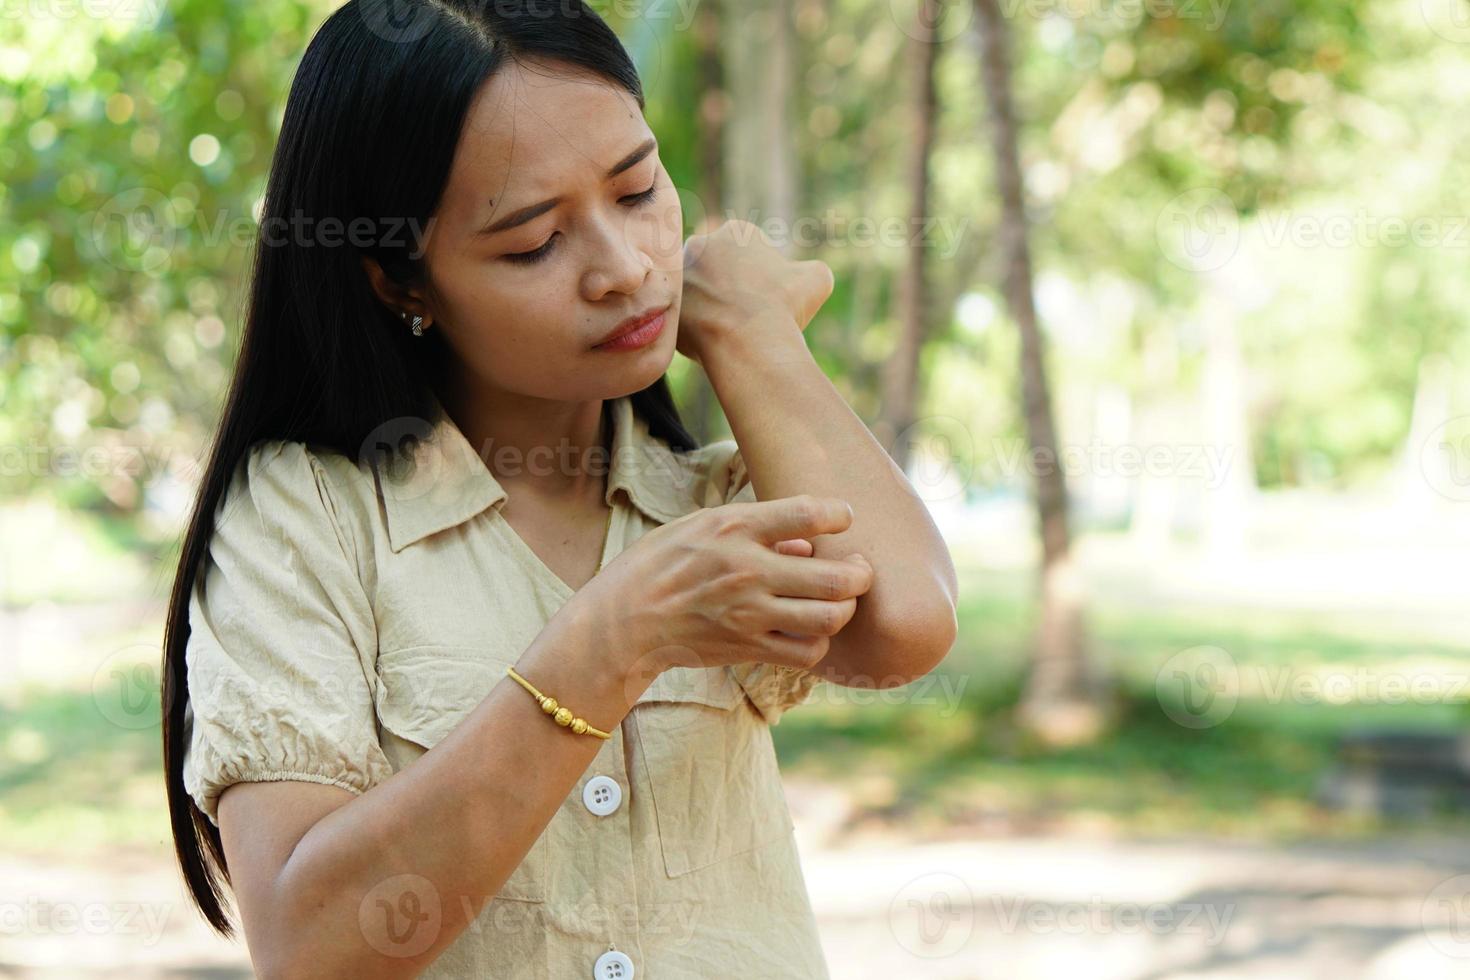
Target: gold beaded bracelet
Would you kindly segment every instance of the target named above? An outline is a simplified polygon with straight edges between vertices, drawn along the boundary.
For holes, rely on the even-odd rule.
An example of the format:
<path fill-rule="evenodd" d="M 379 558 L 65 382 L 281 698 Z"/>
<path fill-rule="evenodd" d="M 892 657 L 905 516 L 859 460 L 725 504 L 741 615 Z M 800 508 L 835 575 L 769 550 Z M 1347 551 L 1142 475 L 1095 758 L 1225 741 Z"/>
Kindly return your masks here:
<path fill-rule="evenodd" d="M 542 710 L 560 726 L 567 727 L 576 734 L 589 734 L 604 739 L 611 739 L 611 734 L 592 727 L 585 719 L 573 715 L 569 709 L 559 705 L 556 699 L 542 694 L 512 667 L 507 666 L 506 674 L 512 677 L 536 699 Z"/>

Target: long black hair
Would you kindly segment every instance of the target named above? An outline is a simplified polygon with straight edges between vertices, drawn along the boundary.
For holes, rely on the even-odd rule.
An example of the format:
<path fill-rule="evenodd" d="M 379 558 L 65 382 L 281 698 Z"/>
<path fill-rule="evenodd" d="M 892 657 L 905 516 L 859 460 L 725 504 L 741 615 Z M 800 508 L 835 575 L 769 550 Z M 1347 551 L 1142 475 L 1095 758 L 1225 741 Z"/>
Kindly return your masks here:
<path fill-rule="evenodd" d="M 628 90 L 644 108 L 641 82 L 628 54 L 611 28 L 580 0 L 350 0 L 328 17 L 310 42 L 293 79 L 265 193 L 239 356 L 183 542 L 166 621 L 162 660 L 163 752 L 170 816 L 177 857 L 192 898 L 211 927 L 227 938 L 234 936 L 224 889 L 230 878 L 218 830 L 183 788 L 190 595 L 215 526 L 216 510 L 238 462 L 262 439 L 296 440 L 357 459 L 372 430 L 396 418 L 432 418 L 433 384 L 451 353 L 435 330 L 418 337 L 375 296 L 361 260 L 368 255 L 398 284 L 419 286 L 425 279 L 419 236 L 438 206 L 468 109 L 481 85 L 511 59 L 534 55 L 590 71 Z M 652 433 L 680 453 L 697 447 L 677 411 L 665 376 L 629 399 Z M 323 242 L 294 239 L 282 229 L 302 227 L 303 218 L 320 223 Z M 340 236 L 366 217 L 375 227 L 374 234 Z M 338 223 L 337 247 L 324 247 L 328 221 Z"/>

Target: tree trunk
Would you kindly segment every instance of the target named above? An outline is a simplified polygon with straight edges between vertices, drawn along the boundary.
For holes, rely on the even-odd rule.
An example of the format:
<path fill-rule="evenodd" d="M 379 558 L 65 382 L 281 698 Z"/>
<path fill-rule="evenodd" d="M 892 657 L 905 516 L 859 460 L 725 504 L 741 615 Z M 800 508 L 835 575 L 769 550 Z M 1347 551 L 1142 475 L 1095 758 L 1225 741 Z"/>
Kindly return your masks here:
<path fill-rule="evenodd" d="M 944 8 L 941 0 L 923 0 L 910 47 L 914 76 L 914 119 L 909 166 L 911 235 L 905 268 L 898 285 L 899 331 L 897 343 L 884 368 L 882 410 L 876 435 L 901 470 L 907 471 L 913 435 L 911 430 L 917 415 L 920 356 L 928 331 L 928 295 L 926 271 L 927 242 L 915 230 L 924 230 L 930 205 L 928 168 L 933 146 L 937 105 L 935 71 L 940 41 L 935 25 Z"/>
<path fill-rule="evenodd" d="M 1400 515 L 1410 524 L 1436 520 L 1436 508 L 1463 502 L 1470 494 L 1470 486 L 1466 486 L 1465 473 L 1455 465 L 1456 456 L 1452 451 L 1465 444 L 1452 441 L 1458 434 L 1448 423 L 1453 417 L 1454 374 L 1452 360 L 1441 354 L 1430 354 L 1419 363 L 1409 429 L 1397 466 L 1395 504 Z"/>
<path fill-rule="evenodd" d="M 720 2 L 714 15 L 701 14 L 698 30 L 705 31 L 716 16 L 723 28 L 718 32 L 722 73 L 727 82 L 726 97 L 718 103 L 722 112 L 718 131 L 706 130 L 706 137 L 717 138 L 723 164 L 718 184 L 722 198 L 718 203 L 705 199 L 706 212 L 714 219 L 743 219 L 764 228 L 785 254 L 791 254 L 790 240 L 781 233 L 790 228 L 796 209 L 796 178 L 795 141 L 790 116 L 794 102 L 795 44 L 790 0 L 750 0 L 750 2 Z M 708 393 L 712 409 L 715 402 L 712 390 Z M 707 379 L 701 376 L 701 385 L 708 387 Z"/>
<path fill-rule="evenodd" d="M 725 211 L 725 133 L 731 100 L 726 85 L 724 66 L 719 43 L 721 18 L 724 14 L 725 0 L 707 0 L 698 7 L 693 26 L 693 37 L 700 95 L 696 124 L 699 132 L 699 185 L 697 191 L 705 215 L 716 218 Z M 716 418 L 719 412 L 718 401 L 706 375 L 700 370 L 689 374 L 688 395 L 689 412 L 688 424 L 692 434 L 704 445 L 716 438 Z"/>
<path fill-rule="evenodd" d="M 992 127 L 992 145 L 1002 210 L 999 237 L 1005 299 L 1020 335 L 1023 411 L 1035 481 L 1034 486 L 1041 536 L 1040 621 L 1034 657 L 1018 713 L 1022 723 L 1041 739 L 1054 744 L 1085 742 L 1097 736 L 1105 720 L 1101 678 L 1088 653 L 1083 623 L 1084 595 L 1070 549 L 1065 475 L 1061 468 L 1041 337 L 1033 296 L 1033 280 L 1015 114 L 1013 108 L 1007 25 L 996 0 L 975 0 L 981 62 Z"/>
<path fill-rule="evenodd" d="M 1238 565 L 1247 558 L 1247 536 L 1256 488 L 1244 394 L 1245 370 L 1238 329 L 1239 309 L 1217 281 L 1207 285 L 1202 313 L 1205 336 L 1205 354 L 1202 393 L 1207 444 L 1229 462 L 1218 485 L 1205 488 L 1201 541 L 1206 559 L 1219 567 Z"/>
<path fill-rule="evenodd" d="M 735 217 L 778 232 L 789 228 L 797 207 L 793 129 L 789 120 L 794 101 L 792 80 L 795 69 L 791 0 L 751 0 L 745 3 L 725 5 L 724 61 L 727 66 L 731 92 L 729 124 L 725 132 L 729 206 Z"/>

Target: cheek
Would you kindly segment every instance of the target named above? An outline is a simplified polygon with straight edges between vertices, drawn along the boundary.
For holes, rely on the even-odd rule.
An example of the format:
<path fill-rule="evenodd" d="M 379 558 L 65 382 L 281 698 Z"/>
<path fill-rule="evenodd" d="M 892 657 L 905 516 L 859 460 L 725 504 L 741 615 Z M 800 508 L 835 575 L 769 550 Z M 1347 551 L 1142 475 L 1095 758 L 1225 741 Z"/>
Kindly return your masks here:
<path fill-rule="evenodd" d="M 546 358 L 550 354 L 564 352 L 568 344 L 577 343 L 572 328 L 578 311 L 570 300 L 577 293 L 565 280 L 566 271 L 550 263 L 534 271 L 534 286 L 528 287 L 519 268 L 506 272 L 494 260 L 459 265 L 454 279 L 443 278 L 437 286 L 447 322 L 445 326 L 454 346 L 466 360 L 486 364 L 512 365 Z"/>
<path fill-rule="evenodd" d="M 574 294 L 566 284 L 558 281 L 542 281 L 533 288 L 487 290 L 483 304 L 476 313 L 476 323 L 485 346 L 506 362 L 530 361 L 564 349 L 572 339 L 570 333 L 577 310 L 566 298 Z"/>
<path fill-rule="evenodd" d="M 652 262 L 654 268 L 665 273 L 682 273 L 683 225 L 683 209 L 678 189 L 665 176 L 659 186 L 658 195 L 651 204 L 631 214 L 626 225 L 628 233 Z M 698 198 L 690 198 L 697 204 Z"/>
<path fill-rule="evenodd" d="M 665 209 L 660 218 L 660 227 L 668 231 L 659 244 L 667 246 L 669 257 L 678 260 L 682 252 L 683 240 L 683 211 L 681 202 L 675 188 L 670 185 L 669 192 L 664 197 Z M 682 261 L 676 261 L 672 264 L 675 269 L 682 270 Z"/>

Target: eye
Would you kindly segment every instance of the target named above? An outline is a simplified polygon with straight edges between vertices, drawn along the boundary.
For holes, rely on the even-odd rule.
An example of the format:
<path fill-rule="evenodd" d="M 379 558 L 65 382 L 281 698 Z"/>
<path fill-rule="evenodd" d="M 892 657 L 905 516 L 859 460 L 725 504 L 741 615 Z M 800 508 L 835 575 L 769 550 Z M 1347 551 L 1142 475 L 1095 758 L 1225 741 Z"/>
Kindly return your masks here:
<path fill-rule="evenodd" d="M 630 202 L 630 205 L 635 207 L 647 204 L 654 200 L 657 185 L 655 182 L 648 190 L 622 198 L 622 202 Z"/>
<path fill-rule="evenodd" d="M 556 232 L 540 247 L 532 251 L 520 253 L 508 253 L 502 257 L 507 261 L 518 264 L 533 264 L 546 258 L 553 250 L 553 245 L 560 233 Z M 631 207 L 639 207 L 649 204 L 655 199 L 657 186 L 657 182 L 645 191 L 622 198 L 621 202 Z"/>
<path fill-rule="evenodd" d="M 531 251 L 520 253 L 508 253 L 502 257 L 507 261 L 519 264 L 531 264 L 543 260 L 553 249 L 553 245 L 559 232 L 555 232 L 541 247 Z"/>

